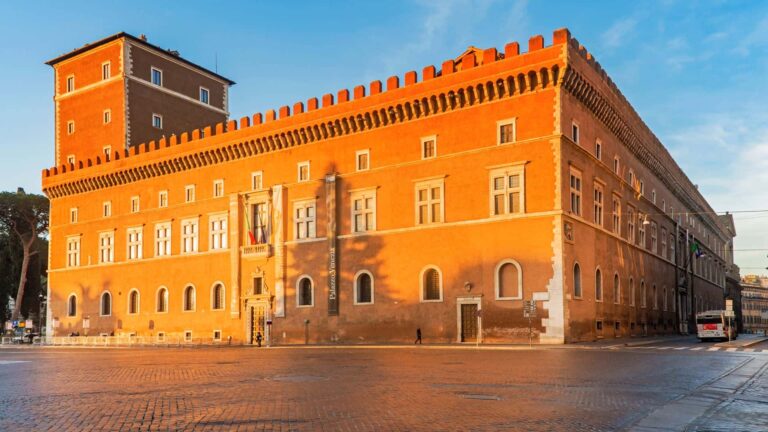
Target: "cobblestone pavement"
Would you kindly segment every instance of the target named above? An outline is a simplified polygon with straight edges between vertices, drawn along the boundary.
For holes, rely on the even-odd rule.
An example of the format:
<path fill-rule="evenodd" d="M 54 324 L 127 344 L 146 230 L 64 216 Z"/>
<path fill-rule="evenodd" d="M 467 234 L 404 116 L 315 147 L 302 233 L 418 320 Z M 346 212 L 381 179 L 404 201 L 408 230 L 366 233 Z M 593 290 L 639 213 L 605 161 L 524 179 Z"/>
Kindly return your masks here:
<path fill-rule="evenodd" d="M 665 428 L 664 408 L 705 392 L 711 407 L 681 420 L 695 430 L 766 430 L 768 398 L 767 354 L 744 352 L 632 349 L 523 349 L 505 350 L 433 348 L 423 347 L 396 348 L 343 348 L 45 349 L 0 349 L 0 431 L 180 430 L 211 431 L 267 430 L 272 431 L 479 431 L 492 430 L 557 431 L 659 430 Z"/>

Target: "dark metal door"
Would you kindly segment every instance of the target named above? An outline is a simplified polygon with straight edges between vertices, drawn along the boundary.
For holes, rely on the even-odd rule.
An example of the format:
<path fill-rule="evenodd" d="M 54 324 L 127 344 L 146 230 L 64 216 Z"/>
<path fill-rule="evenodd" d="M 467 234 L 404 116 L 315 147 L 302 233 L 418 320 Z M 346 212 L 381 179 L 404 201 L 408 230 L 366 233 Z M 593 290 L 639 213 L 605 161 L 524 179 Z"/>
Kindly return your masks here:
<path fill-rule="evenodd" d="M 472 342 L 476 341 L 478 329 L 477 324 L 477 316 L 478 304 L 461 304 L 461 342 Z"/>

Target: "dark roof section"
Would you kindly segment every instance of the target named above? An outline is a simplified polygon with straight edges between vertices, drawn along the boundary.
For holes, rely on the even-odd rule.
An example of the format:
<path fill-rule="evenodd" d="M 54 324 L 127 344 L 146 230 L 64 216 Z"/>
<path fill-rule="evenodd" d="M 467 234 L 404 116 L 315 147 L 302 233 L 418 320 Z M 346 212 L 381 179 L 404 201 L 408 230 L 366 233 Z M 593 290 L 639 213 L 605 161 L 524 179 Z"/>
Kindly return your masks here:
<path fill-rule="evenodd" d="M 203 71 L 228 83 L 230 86 L 235 84 L 235 82 L 221 75 L 192 62 L 187 60 L 180 56 L 175 56 L 168 51 L 146 41 L 124 32 L 121 32 L 105 38 L 85 45 L 68 53 L 55 58 L 45 63 L 46 64 L 52 66 L 60 62 L 78 55 L 94 48 L 123 37 L 142 45 L 164 54 L 169 55 L 190 66 Z"/>

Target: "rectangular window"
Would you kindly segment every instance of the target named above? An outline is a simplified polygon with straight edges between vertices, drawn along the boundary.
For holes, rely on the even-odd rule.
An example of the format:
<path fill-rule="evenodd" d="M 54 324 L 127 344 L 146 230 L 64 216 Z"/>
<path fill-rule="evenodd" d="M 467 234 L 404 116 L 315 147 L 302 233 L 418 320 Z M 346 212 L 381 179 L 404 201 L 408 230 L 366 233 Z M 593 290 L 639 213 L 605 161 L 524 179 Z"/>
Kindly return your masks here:
<path fill-rule="evenodd" d="M 603 188 L 601 185 L 595 184 L 594 189 L 594 198 L 593 196 L 594 204 L 593 213 L 594 223 L 599 226 L 603 227 Z"/>
<path fill-rule="evenodd" d="M 658 253 L 658 228 L 656 223 L 655 222 L 651 222 L 651 250 L 654 254 Z"/>
<path fill-rule="evenodd" d="M 662 227 L 661 232 L 661 255 L 666 259 L 668 259 L 667 238 L 667 229 Z"/>
<path fill-rule="evenodd" d="M 111 123 L 111 110 L 108 109 L 103 111 L 103 124 L 107 124 Z"/>
<path fill-rule="evenodd" d="M 135 197 L 131 197 L 131 201 L 130 205 L 131 213 L 136 213 L 140 211 L 140 200 L 138 196 L 133 196 Z"/>
<path fill-rule="evenodd" d="M 370 155 L 370 151 L 366 149 L 367 150 L 361 150 L 356 152 L 356 171 L 366 171 L 370 168 L 369 163 Z"/>
<path fill-rule="evenodd" d="M 613 166 L 613 172 L 617 175 L 619 175 L 620 168 L 619 159 L 617 155 L 614 159 Z"/>
<path fill-rule="evenodd" d="M 257 203 L 252 206 L 253 222 L 253 235 L 255 244 L 265 244 L 269 242 L 269 237 L 268 226 L 269 221 L 268 204 L 267 202 L 260 202 L 262 203 Z"/>
<path fill-rule="evenodd" d="M 224 180 L 222 179 L 218 179 L 213 181 L 213 196 L 216 198 L 225 196 L 224 195 Z"/>
<path fill-rule="evenodd" d="M 302 182 L 309 181 L 309 161 L 303 161 L 305 162 L 300 162 L 297 166 L 297 175 L 298 181 Z"/>
<path fill-rule="evenodd" d="M 571 137 L 574 142 L 578 144 L 579 142 L 579 126 L 575 123 L 576 122 L 572 123 L 572 133 Z"/>
<path fill-rule="evenodd" d="M 181 242 L 182 240 L 181 249 L 182 253 L 193 253 L 198 252 L 198 220 L 196 219 L 181 220 Z"/>
<path fill-rule="evenodd" d="M 154 67 L 151 67 L 151 80 L 152 84 L 159 86 L 163 86 L 163 74 L 162 70 L 159 69 Z"/>
<path fill-rule="evenodd" d="M 99 263 L 110 263 L 114 262 L 114 232 L 110 231 L 111 232 L 104 232 L 99 234 Z"/>
<path fill-rule="evenodd" d="M 67 238 L 67 267 L 78 267 L 80 264 L 80 237 L 78 236 Z"/>
<path fill-rule="evenodd" d="M 595 157 L 599 160 L 603 159 L 602 158 L 602 144 L 600 140 L 596 140 L 595 149 Z"/>
<path fill-rule="evenodd" d="M 516 165 L 495 169 L 490 174 L 490 214 L 493 216 L 508 214 L 515 214 L 523 212 L 524 194 L 524 167 L 521 165 Z"/>
<path fill-rule="evenodd" d="M 70 208 L 70 223 L 77 223 L 78 221 L 78 208 L 74 207 L 75 208 Z"/>
<path fill-rule="evenodd" d="M 252 190 L 259 190 L 263 189 L 263 172 L 261 171 L 251 172 L 251 176 Z"/>
<path fill-rule="evenodd" d="M 628 207 L 627 212 L 627 238 L 630 243 L 635 244 L 636 240 L 634 213 L 633 209 L 630 207 Z"/>
<path fill-rule="evenodd" d="M 440 223 L 444 221 L 444 183 L 443 179 L 432 181 L 422 182 L 415 184 L 416 218 L 416 225 L 423 225 L 435 223 Z"/>
<path fill-rule="evenodd" d="M 656 192 L 654 188 L 651 193 L 651 199 L 653 204 L 656 204 Z"/>
<path fill-rule="evenodd" d="M 639 243 L 642 248 L 647 248 L 646 235 L 646 230 L 647 216 L 643 215 L 642 213 L 638 213 L 639 224 L 638 228 L 639 234 Z"/>
<path fill-rule="evenodd" d="M 639 188 L 638 188 L 640 195 L 643 195 L 644 197 L 644 182 L 645 181 L 641 180 L 639 182 Z"/>
<path fill-rule="evenodd" d="M 171 222 L 157 223 L 154 228 L 155 234 L 155 256 L 158 257 L 171 255 L 171 239 L 172 229 Z"/>
<path fill-rule="evenodd" d="M 71 120 L 67 122 L 67 134 L 70 135 L 74 134 L 75 130 L 75 122 Z"/>
<path fill-rule="evenodd" d="M 213 341 L 216 342 L 220 342 L 222 339 L 222 334 L 221 330 L 214 330 L 213 335 Z"/>
<path fill-rule="evenodd" d="M 163 208 L 168 207 L 168 191 L 163 190 L 165 191 L 160 191 L 158 194 L 158 206 L 159 208 Z"/>
<path fill-rule="evenodd" d="M 260 295 L 264 293 L 263 286 L 263 278 L 261 277 L 254 277 L 253 282 L 253 295 Z"/>
<path fill-rule="evenodd" d="M 294 203 L 294 218 L 295 228 L 294 233 L 297 240 L 317 237 L 316 236 L 316 215 L 315 200 L 309 200 Z"/>
<path fill-rule="evenodd" d="M 188 185 L 186 186 L 185 187 L 185 201 L 186 203 L 190 203 L 195 201 L 195 185 Z"/>
<path fill-rule="evenodd" d="M 615 234 L 620 235 L 621 219 L 621 203 L 618 197 L 614 196 L 612 206 L 612 218 L 613 222 L 612 226 L 612 230 Z"/>
<path fill-rule="evenodd" d="M 67 93 L 71 92 L 75 90 L 75 78 L 72 74 L 66 78 L 66 91 Z"/>
<path fill-rule="evenodd" d="M 436 136 L 432 136 L 428 137 L 421 138 L 421 155 L 422 159 L 428 159 L 436 157 L 437 153 L 436 142 Z"/>
<path fill-rule="evenodd" d="M 153 114 L 152 117 L 152 125 L 153 127 L 158 129 L 162 129 L 163 125 L 163 119 L 161 115 L 157 114 Z"/>
<path fill-rule="evenodd" d="M 133 228 L 127 228 L 127 256 L 128 260 L 134 260 L 141 259 L 143 255 L 142 245 L 143 243 L 143 227 L 137 227 Z"/>
<path fill-rule="evenodd" d="M 109 146 L 104 146 L 103 148 L 103 152 L 106 158 L 106 160 L 110 160 L 111 156 L 111 147 Z"/>
<path fill-rule="evenodd" d="M 107 217 L 111 217 L 112 213 L 111 201 L 106 201 L 104 202 L 103 203 L 103 209 L 102 216 L 106 218 Z"/>
<path fill-rule="evenodd" d="M 199 92 L 199 101 L 205 104 L 209 104 L 209 92 L 208 88 L 200 87 Z"/>
<path fill-rule="evenodd" d="M 581 180 L 582 182 L 581 173 L 577 170 L 571 168 L 570 173 L 570 210 L 572 214 L 577 216 L 581 216 Z"/>
<path fill-rule="evenodd" d="M 209 220 L 210 243 L 209 248 L 211 250 L 227 249 L 227 214 L 223 215 L 211 216 Z"/>
<path fill-rule="evenodd" d="M 352 233 L 358 233 L 372 231 L 376 230 L 376 189 L 352 192 L 351 197 L 351 209 Z"/>
<path fill-rule="evenodd" d="M 502 144 L 511 143 L 516 141 L 516 119 L 509 119 L 505 120 L 497 121 L 497 143 Z"/>
<path fill-rule="evenodd" d="M 102 79 L 102 80 L 106 80 L 110 78 L 111 76 L 111 64 L 110 62 L 106 62 L 101 65 Z"/>

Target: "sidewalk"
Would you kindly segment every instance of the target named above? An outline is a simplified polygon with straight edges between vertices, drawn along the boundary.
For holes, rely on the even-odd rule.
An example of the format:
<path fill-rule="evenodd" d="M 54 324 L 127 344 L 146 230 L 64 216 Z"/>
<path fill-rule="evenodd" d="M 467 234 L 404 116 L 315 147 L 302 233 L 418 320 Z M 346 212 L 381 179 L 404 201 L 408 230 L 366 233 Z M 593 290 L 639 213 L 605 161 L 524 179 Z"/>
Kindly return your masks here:
<path fill-rule="evenodd" d="M 696 337 L 692 335 L 669 335 L 667 336 L 627 337 L 598 339 L 598 340 L 586 342 L 578 342 L 565 345 L 565 347 L 591 348 L 596 349 L 605 349 L 621 347 L 628 347 L 670 342 L 689 341 L 692 343 L 697 341 Z"/>
<path fill-rule="evenodd" d="M 722 342 L 715 345 L 716 347 L 729 348 L 746 348 L 760 343 L 768 340 L 768 337 L 762 335 L 752 334 L 739 334 L 737 339 L 733 340 L 729 342 Z"/>

